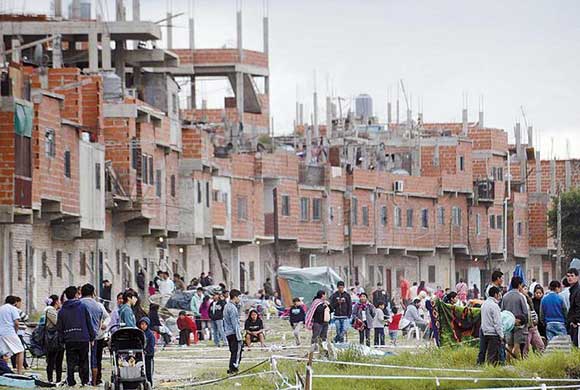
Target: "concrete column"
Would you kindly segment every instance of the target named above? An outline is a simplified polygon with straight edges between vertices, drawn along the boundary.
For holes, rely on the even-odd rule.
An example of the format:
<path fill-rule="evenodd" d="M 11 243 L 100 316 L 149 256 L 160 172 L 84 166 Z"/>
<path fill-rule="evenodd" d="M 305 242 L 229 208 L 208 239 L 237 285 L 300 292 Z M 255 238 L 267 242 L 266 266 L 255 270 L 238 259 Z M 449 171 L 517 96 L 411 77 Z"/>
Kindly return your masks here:
<path fill-rule="evenodd" d="M 550 160 L 550 194 L 555 195 L 556 193 L 556 161 L 554 160 Z"/>
<path fill-rule="evenodd" d="M 239 57 L 239 61 L 241 62 L 243 58 L 243 47 L 242 26 L 242 14 L 241 10 L 237 10 L 237 45 Z"/>
<path fill-rule="evenodd" d="M 528 147 L 533 147 L 533 128 L 532 126 L 528 126 Z"/>
<path fill-rule="evenodd" d="M 462 133 L 463 135 L 467 135 L 468 131 L 468 111 L 467 109 L 463 109 L 462 112 Z"/>
<path fill-rule="evenodd" d="M 195 23 L 193 18 L 190 18 L 189 21 L 189 47 L 191 50 L 195 50 Z"/>
<path fill-rule="evenodd" d="M 333 120 L 332 113 L 332 105 L 331 98 L 327 96 L 326 101 L 326 123 L 327 129 L 326 134 L 327 138 L 331 139 L 333 135 L 332 130 L 332 118 Z"/>
<path fill-rule="evenodd" d="M 538 150 L 536 153 L 536 192 L 538 193 L 542 192 L 541 187 L 542 189 L 542 181 L 541 164 L 540 153 Z"/>
<path fill-rule="evenodd" d="M 316 143 L 318 144 L 319 135 L 318 118 L 318 108 L 317 97 L 317 93 L 318 92 L 314 91 L 313 96 L 313 136 Z"/>
<path fill-rule="evenodd" d="M 243 131 L 243 127 L 244 101 L 244 81 L 243 83 L 244 75 L 242 72 L 236 72 L 236 106 L 238 114 L 238 122 L 237 126 L 238 132 L 237 137 L 241 136 L 241 132 Z"/>
<path fill-rule="evenodd" d="M 483 128 L 484 128 L 484 113 L 483 111 L 479 111 L 479 115 L 478 126 L 480 129 Z"/>
<path fill-rule="evenodd" d="M 190 108 L 192 109 L 196 109 L 196 93 L 195 76 L 191 76 L 190 79 L 191 96 L 190 97 Z"/>
<path fill-rule="evenodd" d="M 102 69 L 107 70 L 112 69 L 111 54 L 110 36 L 108 32 L 104 31 L 101 37 L 101 45 L 102 49 L 101 55 L 102 65 Z"/>
<path fill-rule="evenodd" d="M 12 62 L 19 63 L 20 63 L 21 59 L 21 52 L 20 45 L 21 47 L 20 40 L 18 39 L 13 39 L 11 40 L 12 52 Z"/>
<path fill-rule="evenodd" d="M 514 134 L 516 145 L 516 153 L 519 160 L 521 161 L 520 148 L 521 150 L 521 134 L 520 123 L 516 123 L 514 130 Z"/>
<path fill-rule="evenodd" d="M 266 15 L 263 19 L 263 49 L 264 53 L 268 55 L 269 53 L 269 21 L 267 16 Z"/>
<path fill-rule="evenodd" d="M 391 102 L 388 102 L 387 105 L 387 123 L 390 124 L 392 123 L 392 106 Z"/>
<path fill-rule="evenodd" d="M 167 11 L 166 15 L 167 21 L 166 20 L 167 26 L 166 30 L 167 32 L 167 48 L 172 50 L 173 46 L 172 26 L 173 21 L 171 17 L 171 13 Z"/>
<path fill-rule="evenodd" d="M 121 41 L 116 41 L 116 47 L 114 55 L 115 55 L 115 70 L 117 75 L 121 78 L 123 91 L 125 90 L 126 69 L 125 64 L 125 57 L 126 59 L 125 50 L 125 46 L 124 48 L 125 43 Z"/>
<path fill-rule="evenodd" d="M 569 191 L 571 188 L 571 161 L 569 160 L 565 160 L 565 185 L 566 191 Z"/>
<path fill-rule="evenodd" d="M 0 34 L 0 67 L 4 67 L 4 66 L 6 62 L 5 48 L 4 39 L 4 35 L 2 34 Z"/>
<path fill-rule="evenodd" d="M 115 13 L 116 17 L 116 21 L 124 21 L 125 19 L 125 15 L 124 0 L 116 0 L 116 11 Z"/>
<path fill-rule="evenodd" d="M 62 0 L 54 0 L 54 17 L 57 18 L 62 18 Z"/>
<path fill-rule="evenodd" d="M 300 125 L 300 104 L 297 100 L 296 105 L 295 120 L 295 124 L 296 126 Z"/>
<path fill-rule="evenodd" d="M 136 21 L 140 21 L 140 0 L 133 0 L 132 4 L 133 14 L 133 20 Z"/>
<path fill-rule="evenodd" d="M 96 29 L 89 32 L 88 36 L 89 66 L 89 71 L 94 72 L 98 71 L 99 67 L 99 62 L 98 39 L 98 35 Z"/>

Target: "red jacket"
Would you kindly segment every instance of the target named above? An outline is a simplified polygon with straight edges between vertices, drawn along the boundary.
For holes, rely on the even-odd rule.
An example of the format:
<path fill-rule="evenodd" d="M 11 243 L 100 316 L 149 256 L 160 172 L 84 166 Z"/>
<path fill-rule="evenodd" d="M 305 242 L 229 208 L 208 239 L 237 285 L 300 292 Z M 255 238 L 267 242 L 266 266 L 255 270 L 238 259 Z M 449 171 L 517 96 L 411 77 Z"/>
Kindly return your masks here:
<path fill-rule="evenodd" d="M 177 325 L 179 330 L 188 329 L 192 332 L 197 332 L 197 328 L 195 322 L 189 316 L 185 316 L 182 318 L 178 318 L 177 321 Z"/>

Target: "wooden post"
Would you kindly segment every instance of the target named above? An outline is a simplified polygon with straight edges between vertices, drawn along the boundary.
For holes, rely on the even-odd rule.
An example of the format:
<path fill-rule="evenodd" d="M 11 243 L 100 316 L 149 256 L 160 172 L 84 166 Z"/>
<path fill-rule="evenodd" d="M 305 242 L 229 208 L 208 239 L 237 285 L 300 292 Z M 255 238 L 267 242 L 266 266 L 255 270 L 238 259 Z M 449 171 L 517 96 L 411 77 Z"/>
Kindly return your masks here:
<path fill-rule="evenodd" d="M 314 352 L 310 350 L 308 357 L 307 365 L 306 368 L 305 389 L 306 390 L 311 390 L 313 389 L 312 384 L 312 363 Z"/>

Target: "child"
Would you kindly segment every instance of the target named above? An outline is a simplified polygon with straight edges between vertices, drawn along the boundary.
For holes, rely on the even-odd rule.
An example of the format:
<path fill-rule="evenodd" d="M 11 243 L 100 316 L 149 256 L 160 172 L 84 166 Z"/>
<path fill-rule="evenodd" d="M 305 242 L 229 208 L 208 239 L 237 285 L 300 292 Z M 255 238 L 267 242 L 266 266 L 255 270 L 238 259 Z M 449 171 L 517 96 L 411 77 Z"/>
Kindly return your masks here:
<path fill-rule="evenodd" d="M 156 287 L 155 289 L 154 281 L 150 281 L 148 287 L 148 292 L 149 296 L 152 296 L 156 294 L 157 292 Z"/>
<path fill-rule="evenodd" d="M 397 313 L 397 307 L 393 306 L 391 310 L 393 314 L 390 320 L 389 327 L 388 325 L 390 339 L 394 346 L 395 344 L 396 346 L 397 335 L 398 337 L 399 324 L 402 317 L 402 313 Z"/>
<path fill-rule="evenodd" d="M 2 352 L 2 355 L 0 359 L 0 376 L 4 375 L 5 374 L 15 374 L 7 363 L 11 361 L 11 357 L 10 353 L 6 353 Z"/>
<path fill-rule="evenodd" d="M 374 346 L 381 345 L 385 345 L 385 338 L 384 329 L 385 323 L 384 318 L 384 314 L 385 302 L 379 301 L 377 307 L 378 310 L 375 310 L 375 315 L 373 319 L 374 337 Z"/>
<path fill-rule="evenodd" d="M 181 311 L 177 320 L 177 325 L 180 332 L 179 341 L 179 345 L 183 347 L 190 345 L 190 334 L 193 333 L 194 335 L 194 342 L 196 345 L 198 341 L 197 328 L 195 322 L 188 316 L 187 316 L 185 311 Z"/>
<path fill-rule="evenodd" d="M 138 324 L 139 328 L 144 332 L 146 341 L 145 350 L 144 348 L 145 356 L 145 363 L 146 375 L 147 379 L 153 388 L 153 379 L 152 381 L 154 366 L 154 361 L 155 345 L 156 341 L 152 331 L 149 329 L 150 321 L 148 317 L 143 317 Z"/>
<path fill-rule="evenodd" d="M 299 297 L 295 297 L 293 300 L 293 305 L 290 309 L 290 314 L 289 318 L 290 320 L 290 324 L 293 330 L 293 334 L 295 338 L 296 344 L 298 347 L 300 344 L 300 330 L 305 320 L 305 314 L 304 307 Z"/>
<path fill-rule="evenodd" d="M 244 328 L 246 333 L 245 334 L 245 343 L 249 350 L 252 342 L 260 342 L 261 347 L 265 347 L 264 325 L 256 310 L 252 308 L 249 313 L 248 318 L 246 319 Z"/>

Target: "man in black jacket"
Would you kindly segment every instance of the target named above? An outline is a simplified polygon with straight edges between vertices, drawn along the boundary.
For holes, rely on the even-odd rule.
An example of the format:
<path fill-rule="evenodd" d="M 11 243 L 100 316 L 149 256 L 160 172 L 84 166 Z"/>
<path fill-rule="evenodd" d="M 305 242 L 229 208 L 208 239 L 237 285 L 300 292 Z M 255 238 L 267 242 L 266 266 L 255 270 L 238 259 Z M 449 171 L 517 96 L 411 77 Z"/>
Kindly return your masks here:
<path fill-rule="evenodd" d="M 65 291 L 66 301 L 59 312 L 56 328 L 60 339 L 65 345 L 67 365 L 67 386 L 76 386 L 74 375 L 75 366 L 79 366 L 79 375 L 83 386 L 90 384 L 89 379 L 89 346 L 95 338 L 95 334 L 88 309 L 77 297 L 77 287 L 73 286 L 69 286 Z"/>
<path fill-rule="evenodd" d="M 570 285 L 569 291 L 570 293 L 570 305 L 567 316 L 567 321 L 569 328 L 569 333 L 574 344 L 577 348 L 579 345 L 579 337 L 580 315 L 580 296 L 579 275 L 579 271 L 575 268 L 571 268 L 567 271 L 566 276 L 567 280 Z"/>
<path fill-rule="evenodd" d="M 352 313 L 352 301 L 349 293 L 345 291 L 345 284 L 342 280 L 337 283 L 337 291 L 330 297 L 330 307 L 333 312 L 336 326 L 336 335 L 334 339 L 334 343 L 344 342 L 349 323 Z"/>

